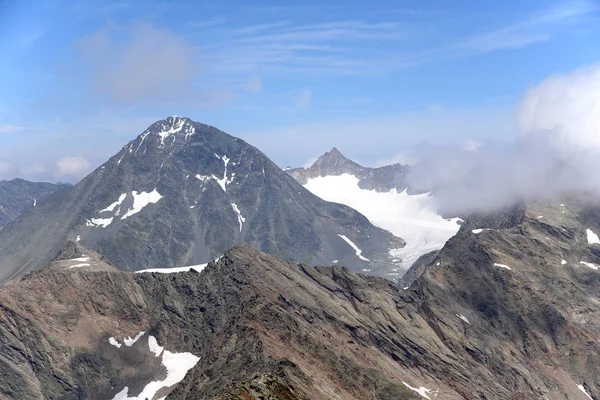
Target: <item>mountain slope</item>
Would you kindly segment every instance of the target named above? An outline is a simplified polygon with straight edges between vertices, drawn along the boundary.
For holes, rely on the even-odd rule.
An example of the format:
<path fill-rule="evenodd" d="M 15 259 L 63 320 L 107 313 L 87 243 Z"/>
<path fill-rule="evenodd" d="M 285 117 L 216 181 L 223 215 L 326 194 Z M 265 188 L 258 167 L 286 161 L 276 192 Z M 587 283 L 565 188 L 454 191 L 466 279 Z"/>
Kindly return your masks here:
<path fill-rule="evenodd" d="M 19 216 L 37 205 L 37 203 L 59 190 L 64 189 L 68 185 L 39 182 L 31 182 L 21 179 L 14 179 L 10 181 L 0 181 L 0 228 L 1 228 Z"/>
<path fill-rule="evenodd" d="M 182 118 L 174 116 L 155 123 L 108 161 L 72 188 L 57 193 L 30 213 L 0 232 L 0 283 L 44 264 L 57 254 L 68 240 L 73 240 L 101 254 L 120 269 L 129 270 L 144 268 L 194 265 L 213 260 L 236 243 L 246 242 L 258 249 L 290 259 L 315 264 L 330 263 L 335 260 L 356 270 L 367 269 L 383 274 L 389 263 L 388 248 L 403 246 L 402 240 L 381 229 L 372 226 L 365 217 L 348 207 L 323 201 L 306 190 L 281 170 L 257 149 L 217 129 Z"/>
<path fill-rule="evenodd" d="M 0 289 L 0 371 L 10 378 L 0 381 L 0 392 L 18 399 L 41 394 L 46 398 L 111 398 L 127 389 L 129 397 L 141 393 L 150 381 L 164 379 L 165 369 L 148 355 L 152 337 L 169 351 L 199 358 L 178 384 L 160 388 L 153 400 L 170 393 L 168 399 L 455 399 L 587 399 L 600 397 L 600 291 L 600 272 L 592 266 L 600 264 L 600 246 L 592 233 L 600 232 L 600 212 L 595 208 L 553 204 L 531 204 L 491 216 L 481 216 L 467 221 L 458 233 L 426 265 L 405 291 L 385 279 L 352 274 L 348 269 L 298 266 L 240 244 L 200 272 L 162 274 L 51 268 L 30 273 L 22 279 Z M 136 336 L 145 331 L 130 348 L 123 338 Z M 14 385 L 21 385 L 21 396 L 15 396 Z"/>
<path fill-rule="evenodd" d="M 411 170 L 409 166 L 397 164 L 376 168 L 363 167 L 343 156 L 335 147 L 334 149 L 323 155 L 308 169 L 291 169 L 286 171 L 311 192 L 325 200 L 347 205 L 362 213 L 376 226 L 387 230 L 406 241 L 406 245 L 401 248 L 390 248 L 394 267 L 387 275 L 391 277 L 399 277 L 423 254 L 442 248 L 446 241 L 459 230 L 459 218 L 444 218 L 436 212 L 431 194 L 427 193 L 410 193 L 406 175 Z"/>

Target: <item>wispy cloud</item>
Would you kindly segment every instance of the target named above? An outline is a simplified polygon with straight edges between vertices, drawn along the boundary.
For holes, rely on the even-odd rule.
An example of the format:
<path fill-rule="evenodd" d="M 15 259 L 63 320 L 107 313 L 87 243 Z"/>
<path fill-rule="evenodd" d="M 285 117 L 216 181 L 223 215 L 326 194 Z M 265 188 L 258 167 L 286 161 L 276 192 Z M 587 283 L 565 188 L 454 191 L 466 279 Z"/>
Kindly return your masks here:
<path fill-rule="evenodd" d="M 408 40 L 413 41 L 417 38 L 410 23 L 360 20 L 335 20 L 316 23 L 300 24 L 284 20 L 244 26 L 216 33 L 220 39 L 217 45 L 205 46 L 202 50 L 214 55 L 219 64 L 219 71 L 230 74 L 255 73 L 259 71 L 271 74 L 289 75 L 298 74 L 322 76 L 327 75 L 380 75 L 406 68 L 448 59 L 481 55 L 497 51 L 522 48 L 550 40 L 567 29 L 576 27 L 577 22 L 599 11 L 598 3 L 584 1 L 571 1 L 533 12 L 527 17 L 519 20 L 507 21 L 502 25 L 464 37 L 459 37 L 445 43 L 445 33 L 433 25 L 426 29 L 439 36 L 439 45 L 422 48 L 413 52 Z M 426 20 L 421 26 L 428 26 Z"/>
<path fill-rule="evenodd" d="M 263 88 L 262 82 L 260 78 L 256 77 L 253 77 L 248 80 L 244 86 L 245 91 L 256 92 L 261 92 Z"/>
<path fill-rule="evenodd" d="M 187 38 L 171 30 L 158 28 L 145 22 L 126 26 L 116 26 L 112 24 L 79 40 L 76 46 L 75 60 L 79 66 L 75 78 L 88 87 L 94 101 L 105 102 L 109 104 L 134 104 L 139 105 L 196 103 L 204 106 L 230 100 L 234 96 L 224 88 L 216 88 L 211 85 L 199 86 L 198 79 L 203 71 L 195 59 L 196 51 Z M 69 73 L 62 78 L 72 82 L 73 76 Z"/>
<path fill-rule="evenodd" d="M 57 166 L 56 177 L 70 177 L 81 178 L 85 173 L 89 172 L 89 168 L 90 164 L 86 158 L 80 154 L 76 154 L 76 155 L 64 157 L 57 161 L 56 166 Z"/>
<path fill-rule="evenodd" d="M 540 11 L 526 19 L 522 20 L 501 28 L 465 39 L 448 49 L 450 54 L 456 56 L 478 54 L 483 54 L 499 50 L 524 47 L 536 43 L 550 40 L 556 32 L 557 28 L 567 23 L 574 23 L 583 16 L 600 10 L 597 4 L 584 1 L 568 2 L 546 10 Z"/>
<path fill-rule="evenodd" d="M 305 89 L 295 98 L 295 103 L 296 107 L 302 109 L 310 107 L 311 104 L 312 92 L 311 90 Z"/>
<path fill-rule="evenodd" d="M 0 125 L 0 133 L 9 133 L 21 131 L 26 129 L 26 127 L 19 125 L 6 124 L 4 125 Z"/>

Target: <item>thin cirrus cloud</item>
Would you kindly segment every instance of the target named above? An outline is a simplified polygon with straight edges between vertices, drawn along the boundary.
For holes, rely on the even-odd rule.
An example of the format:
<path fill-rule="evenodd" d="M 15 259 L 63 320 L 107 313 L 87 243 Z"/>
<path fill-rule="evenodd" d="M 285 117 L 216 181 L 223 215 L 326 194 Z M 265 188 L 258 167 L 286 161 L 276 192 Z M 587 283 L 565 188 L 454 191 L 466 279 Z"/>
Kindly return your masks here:
<path fill-rule="evenodd" d="M 261 79 L 257 77 L 253 77 L 248 80 L 244 86 L 244 90 L 251 92 L 261 92 L 263 88 L 262 81 Z"/>
<path fill-rule="evenodd" d="M 308 89 L 305 89 L 296 97 L 295 102 L 296 108 L 304 109 L 310 107 L 312 98 L 312 91 Z"/>
<path fill-rule="evenodd" d="M 552 39 L 556 34 L 577 24 L 583 18 L 600 10 L 597 4 L 587 1 L 576 1 L 538 10 L 525 19 L 509 21 L 493 29 L 458 38 L 441 46 L 425 48 L 415 52 L 404 50 L 402 45 L 409 39 L 414 40 L 414 34 L 407 25 L 394 22 L 382 22 L 372 23 L 364 20 L 334 21 L 312 24 L 294 24 L 287 20 L 241 27 L 221 34 L 221 41 L 218 46 L 203 48 L 220 60 L 220 70 L 234 74 L 260 70 L 264 73 L 288 75 L 293 74 L 320 75 L 369 75 L 385 73 L 446 59 L 486 54 L 497 51 L 521 48 Z"/>

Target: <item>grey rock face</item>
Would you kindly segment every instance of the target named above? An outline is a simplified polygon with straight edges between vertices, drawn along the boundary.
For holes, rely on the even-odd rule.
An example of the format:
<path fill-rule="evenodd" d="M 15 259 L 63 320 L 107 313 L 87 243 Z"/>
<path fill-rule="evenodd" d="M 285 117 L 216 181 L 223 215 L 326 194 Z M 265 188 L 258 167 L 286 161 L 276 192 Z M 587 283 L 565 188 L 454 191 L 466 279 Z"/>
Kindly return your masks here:
<path fill-rule="evenodd" d="M 236 243 L 247 243 L 258 249 L 289 259 L 314 264 L 329 264 L 334 260 L 355 270 L 370 268 L 374 273 L 387 266 L 389 248 L 402 247 L 402 240 L 370 224 L 364 216 L 345 206 L 326 202 L 311 194 L 274 164 L 256 148 L 215 128 L 174 116 L 155 123 L 113 157 L 75 186 L 56 193 L 30 213 L 0 232 L 0 283 L 45 264 L 57 254 L 68 240 L 80 240 L 80 244 L 105 256 L 108 261 L 123 270 L 192 265 L 215 259 Z M 344 235 L 360 248 L 368 262 L 356 256 L 355 251 L 338 235 Z"/>
<path fill-rule="evenodd" d="M 409 188 L 406 176 L 410 169 L 408 165 L 395 164 L 376 168 L 364 167 L 345 157 L 335 146 L 331 151 L 324 154 L 309 168 L 300 168 L 286 169 L 285 171 L 304 186 L 309 179 L 318 177 L 331 176 L 336 176 L 344 174 L 350 174 L 356 176 L 359 180 L 359 187 L 363 189 L 387 192 L 394 188 L 400 192 Z"/>
<path fill-rule="evenodd" d="M 14 179 L 10 181 L 0 181 L 0 229 L 23 213 L 27 212 L 47 197 L 59 190 L 66 188 L 69 185 L 61 184 L 56 184 L 41 182 L 31 182 L 21 179 Z"/>

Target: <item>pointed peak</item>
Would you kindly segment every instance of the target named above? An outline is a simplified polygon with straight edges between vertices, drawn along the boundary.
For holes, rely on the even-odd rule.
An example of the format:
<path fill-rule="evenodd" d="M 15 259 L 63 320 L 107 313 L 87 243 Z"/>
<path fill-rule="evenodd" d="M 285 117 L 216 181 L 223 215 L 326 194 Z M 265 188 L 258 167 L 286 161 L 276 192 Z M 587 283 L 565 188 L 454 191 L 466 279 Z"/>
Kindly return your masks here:
<path fill-rule="evenodd" d="M 347 170 L 345 169 L 353 170 L 357 168 L 361 168 L 358 164 L 347 158 L 334 146 L 330 151 L 325 153 L 316 160 L 310 168 L 314 168 L 325 171 L 328 173 L 334 170 L 342 169 Z"/>
<path fill-rule="evenodd" d="M 348 159 L 335 147 L 333 147 L 330 151 L 325 153 L 317 159 L 316 163 L 330 162 L 335 161 L 339 162 L 340 161 L 347 161 Z"/>
<path fill-rule="evenodd" d="M 345 156 L 336 148 L 338 147 L 334 147 L 328 152 L 324 154 L 326 155 L 338 157 L 342 157 L 345 158 Z"/>

